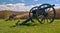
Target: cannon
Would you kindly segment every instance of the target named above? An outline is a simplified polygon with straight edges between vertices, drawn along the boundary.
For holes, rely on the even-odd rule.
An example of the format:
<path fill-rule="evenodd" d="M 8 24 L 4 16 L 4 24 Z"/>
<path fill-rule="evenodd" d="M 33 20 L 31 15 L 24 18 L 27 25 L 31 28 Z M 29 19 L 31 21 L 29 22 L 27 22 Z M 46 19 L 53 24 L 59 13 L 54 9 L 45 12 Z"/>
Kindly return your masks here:
<path fill-rule="evenodd" d="M 47 4 L 43 4 L 39 6 L 36 6 L 30 9 L 29 14 L 29 18 L 28 18 L 24 21 L 22 22 L 24 23 L 18 24 L 19 20 L 16 24 L 17 25 L 23 25 L 27 24 L 27 22 L 31 21 L 32 22 L 36 22 L 33 20 L 37 19 L 35 20 L 42 24 L 46 22 L 48 23 L 52 23 L 54 21 L 56 14 L 54 6 L 56 5 Z"/>
<path fill-rule="evenodd" d="M 13 14 L 9 16 L 10 17 L 5 20 L 5 21 L 12 20 L 13 20 L 16 15 L 14 14 Z"/>

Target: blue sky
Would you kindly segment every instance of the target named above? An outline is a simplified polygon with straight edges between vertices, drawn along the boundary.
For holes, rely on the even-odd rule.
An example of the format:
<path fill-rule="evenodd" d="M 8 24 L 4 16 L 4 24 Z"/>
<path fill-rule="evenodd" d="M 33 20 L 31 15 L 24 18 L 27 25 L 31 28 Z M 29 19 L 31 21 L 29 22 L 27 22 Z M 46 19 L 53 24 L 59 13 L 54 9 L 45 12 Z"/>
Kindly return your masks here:
<path fill-rule="evenodd" d="M 8 10 L 21 11 L 29 11 L 32 7 L 36 6 L 40 6 L 39 5 L 44 3 L 55 4 L 55 8 L 60 8 L 60 0 L 0 0 L 0 10 Z"/>
<path fill-rule="evenodd" d="M 60 4 L 60 0 L 0 0 L 0 4 L 13 4 L 20 3 L 24 3 L 26 5 L 30 5 L 41 4 L 45 3 L 54 4 Z"/>

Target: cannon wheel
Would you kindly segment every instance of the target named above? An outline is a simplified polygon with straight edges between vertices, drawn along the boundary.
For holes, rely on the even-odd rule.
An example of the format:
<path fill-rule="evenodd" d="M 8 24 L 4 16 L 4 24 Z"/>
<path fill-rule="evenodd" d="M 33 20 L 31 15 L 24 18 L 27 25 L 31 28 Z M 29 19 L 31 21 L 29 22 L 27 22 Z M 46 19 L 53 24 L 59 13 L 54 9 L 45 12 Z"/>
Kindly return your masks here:
<path fill-rule="evenodd" d="M 33 14 L 32 11 L 36 9 L 37 7 L 38 9 L 38 6 L 34 6 L 36 7 L 31 8 L 29 13 L 29 17 L 33 17 L 32 16 Z M 35 21 L 31 18 L 31 22 L 35 22 Z"/>
<path fill-rule="evenodd" d="M 37 9 L 38 11 L 37 11 L 36 12 L 36 17 L 33 19 L 31 18 L 31 22 L 36 22 L 34 21 L 41 23 L 42 24 L 40 20 L 41 18 L 39 20 L 38 13 L 39 10 L 38 9 L 38 6 L 34 6 L 36 7 L 31 8 L 29 13 L 29 17 L 30 17 L 34 16 L 33 15 L 32 11 L 36 9 Z"/>
<path fill-rule="evenodd" d="M 29 13 L 29 17 L 33 16 L 32 15 L 32 11 L 38 8 L 38 6 L 34 6 L 36 7 L 31 8 Z"/>
<path fill-rule="evenodd" d="M 51 8 L 44 9 L 46 10 L 48 14 L 46 16 L 42 15 L 39 15 L 43 17 L 39 18 L 41 22 L 39 22 L 43 24 L 45 22 L 52 23 L 54 21 L 56 14 L 54 7 L 49 7 Z M 38 9 L 44 7 L 52 6 L 49 4 L 43 4 L 39 6 Z"/>
<path fill-rule="evenodd" d="M 37 7 L 39 6 L 34 6 L 36 7 L 31 8 L 29 13 L 29 17 L 30 17 L 34 16 L 33 15 L 32 11 L 39 8 Z M 36 11 L 36 16 L 35 18 L 32 19 L 32 17 L 31 20 L 31 22 L 35 22 L 37 19 L 39 23 L 40 21 L 37 17 L 38 17 L 37 14 L 38 15 Z"/>

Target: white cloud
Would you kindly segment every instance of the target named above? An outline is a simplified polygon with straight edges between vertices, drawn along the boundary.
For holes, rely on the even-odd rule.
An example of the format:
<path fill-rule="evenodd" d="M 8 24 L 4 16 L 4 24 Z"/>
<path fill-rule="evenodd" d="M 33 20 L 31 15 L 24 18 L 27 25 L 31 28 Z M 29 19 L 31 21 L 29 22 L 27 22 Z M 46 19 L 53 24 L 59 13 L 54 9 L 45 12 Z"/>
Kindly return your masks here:
<path fill-rule="evenodd" d="M 0 10 L 8 10 L 19 11 L 29 11 L 31 7 L 32 9 L 32 6 L 25 6 L 25 4 L 23 3 L 19 3 L 15 4 L 6 4 L 2 5 L 4 4 L 0 5 Z"/>
<path fill-rule="evenodd" d="M 60 6 L 55 6 L 57 7 L 53 7 L 56 9 L 60 8 Z"/>
<path fill-rule="evenodd" d="M 60 4 L 55 4 L 56 6 L 60 6 Z"/>
<path fill-rule="evenodd" d="M 60 4 L 55 4 L 55 8 L 60 8 Z"/>
<path fill-rule="evenodd" d="M 23 3 L 18 3 L 16 4 L 4 4 L 0 5 L 0 10 L 8 10 L 19 11 L 29 11 L 32 7 L 41 5 L 42 4 L 31 5 L 27 6 Z M 55 8 L 60 8 L 60 5 L 59 7 L 60 4 L 55 4 L 56 5 Z"/>

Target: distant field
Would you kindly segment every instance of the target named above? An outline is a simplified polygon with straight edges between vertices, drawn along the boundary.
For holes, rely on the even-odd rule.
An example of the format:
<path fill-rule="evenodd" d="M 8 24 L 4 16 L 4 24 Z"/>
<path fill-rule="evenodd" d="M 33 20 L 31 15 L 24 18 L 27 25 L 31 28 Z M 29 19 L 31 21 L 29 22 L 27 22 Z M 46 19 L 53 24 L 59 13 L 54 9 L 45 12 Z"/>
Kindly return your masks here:
<path fill-rule="evenodd" d="M 22 26 L 10 27 L 10 26 L 14 25 L 17 21 L 18 20 L 13 21 L 15 20 L 9 21 L 0 20 L 0 33 L 60 33 L 60 20 L 56 20 L 51 24 L 46 23 L 44 24 L 40 24 L 35 22 L 36 25 L 35 26 L 29 25 L 31 26 Z M 19 21 L 22 22 L 24 20 Z M 32 24 L 31 22 L 30 24 Z"/>

